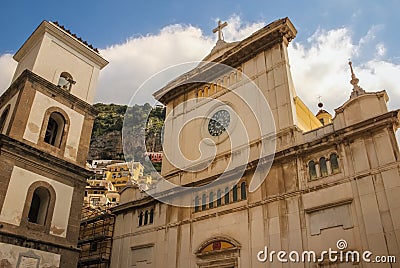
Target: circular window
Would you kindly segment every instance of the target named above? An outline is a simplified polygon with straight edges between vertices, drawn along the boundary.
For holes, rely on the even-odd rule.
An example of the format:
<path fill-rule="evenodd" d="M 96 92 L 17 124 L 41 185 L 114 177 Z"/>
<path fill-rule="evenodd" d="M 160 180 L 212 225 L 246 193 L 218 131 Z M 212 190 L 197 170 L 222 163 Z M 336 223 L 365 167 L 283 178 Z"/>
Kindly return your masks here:
<path fill-rule="evenodd" d="M 211 136 L 219 136 L 224 132 L 226 131 L 230 123 L 230 115 L 228 111 L 226 110 L 219 110 L 212 115 L 208 124 L 208 131 Z"/>

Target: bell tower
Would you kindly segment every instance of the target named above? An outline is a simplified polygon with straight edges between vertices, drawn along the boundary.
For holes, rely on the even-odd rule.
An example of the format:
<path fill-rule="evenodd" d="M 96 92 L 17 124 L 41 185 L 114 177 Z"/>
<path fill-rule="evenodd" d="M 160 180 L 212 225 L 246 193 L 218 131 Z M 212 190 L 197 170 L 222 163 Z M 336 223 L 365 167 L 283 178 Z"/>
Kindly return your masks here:
<path fill-rule="evenodd" d="M 14 114 L 3 133 L 56 156 L 73 162 L 81 166 L 85 165 L 93 120 L 94 110 L 91 106 L 93 100 L 99 71 L 109 63 L 99 55 L 98 50 L 57 23 L 43 21 L 13 57 L 18 63 L 10 90 L 16 84 L 25 83 L 26 87 L 19 95 L 13 93 L 15 101 L 11 101 L 10 108 L 16 108 Z"/>
<path fill-rule="evenodd" d="M 41 267 L 45 264 L 52 267 L 76 267 L 79 254 L 77 242 L 79 232 L 80 214 L 87 178 L 92 174 L 85 168 L 86 158 L 88 153 L 93 122 L 96 112 L 92 105 L 99 71 L 108 64 L 94 47 L 56 22 L 43 21 L 13 57 L 18 63 L 11 85 L 0 98 L 0 159 L 1 163 L 0 188 L 0 250 L 1 256 L 10 256 L 0 261 L 13 267 L 24 267 L 28 262 Z"/>
<path fill-rule="evenodd" d="M 98 50 L 57 22 L 43 21 L 17 52 L 14 57 L 18 64 L 13 80 L 17 79 L 26 68 L 50 82 L 69 92 L 73 95 L 90 104 L 93 103 L 97 81 L 100 69 L 106 66 L 108 62 L 99 55 Z"/>

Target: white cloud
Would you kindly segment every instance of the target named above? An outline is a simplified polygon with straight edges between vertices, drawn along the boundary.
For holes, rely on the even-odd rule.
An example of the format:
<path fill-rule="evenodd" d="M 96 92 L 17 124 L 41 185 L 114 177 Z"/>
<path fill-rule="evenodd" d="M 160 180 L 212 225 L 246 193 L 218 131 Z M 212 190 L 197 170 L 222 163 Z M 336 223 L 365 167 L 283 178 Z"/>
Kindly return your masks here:
<path fill-rule="evenodd" d="M 376 34 L 381 30 L 383 29 L 383 25 L 373 25 L 368 31 L 366 35 L 361 38 L 360 38 L 359 42 L 359 46 L 370 43 L 372 41 L 376 38 Z"/>
<path fill-rule="evenodd" d="M 340 106 L 349 95 L 349 75 L 347 61 L 355 53 L 356 47 L 352 44 L 349 31 L 345 27 L 329 31 L 321 30 L 317 30 L 311 37 L 307 39 L 308 44 L 304 44 L 293 42 L 289 47 L 289 57 L 292 75 L 298 95 L 309 105 L 311 109 L 316 108 L 319 96 L 321 96 L 322 100 L 327 108 L 332 110 L 334 108 Z"/>
<path fill-rule="evenodd" d="M 0 56 L 0 93 L 4 92 L 10 85 L 12 77 L 14 73 L 17 64 L 15 60 L 13 59 L 11 54 L 4 54 Z"/>
<path fill-rule="evenodd" d="M 385 55 L 386 53 L 386 48 L 384 44 L 384 43 L 381 42 L 379 43 L 375 46 L 376 48 L 376 52 L 377 56 L 381 57 Z"/>
<path fill-rule="evenodd" d="M 349 83 L 350 77 L 350 73 L 348 63 L 349 58 L 357 60 L 359 53 L 368 43 L 374 39 L 374 32 L 378 29 L 374 26 L 367 34 L 358 41 L 353 41 L 351 32 L 346 28 L 335 29 L 327 31 L 323 30 L 319 30 L 315 33 L 307 40 L 308 44 L 304 44 L 293 42 L 289 48 L 289 56 L 293 78 L 298 94 L 310 107 L 313 111 L 317 110 L 318 97 L 321 96 L 325 108 L 333 113 L 333 109 L 338 107 L 348 99 L 351 91 L 352 87 Z M 371 53 L 372 57 L 363 62 L 359 60 L 357 65 L 353 65 L 356 75 L 360 80 L 359 85 L 367 91 L 376 91 L 384 89 L 388 92 L 390 99 L 389 106 L 393 109 L 400 107 L 400 94 L 397 88 L 400 75 L 400 66 L 382 59 L 385 54 L 385 48 L 382 42 L 376 48 L 376 54 Z"/>
<path fill-rule="evenodd" d="M 127 103 L 135 92 L 144 81 L 153 75 L 166 68 L 177 64 L 194 61 L 198 61 L 204 58 L 211 50 L 215 43 L 216 36 L 205 35 L 200 29 L 190 25 L 185 25 L 178 24 L 165 27 L 157 34 L 135 37 L 128 40 L 125 43 L 112 46 L 100 51 L 101 53 L 111 63 L 101 72 L 96 101 L 123 103 Z M 228 21 L 228 25 L 223 31 L 225 40 L 229 42 L 243 39 L 262 27 L 264 23 L 243 24 L 238 16 L 232 16 Z M 141 92 L 135 95 L 135 103 L 151 102 L 153 99 L 151 95 L 156 89 L 151 92 Z"/>
<path fill-rule="evenodd" d="M 228 19 L 228 26 L 225 27 L 227 28 L 223 28 L 224 40 L 228 42 L 231 42 L 241 40 L 249 36 L 256 31 L 265 26 L 265 22 L 248 23 L 244 23 L 239 16 L 235 15 Z M 217 25 L 218 20 L 219 19 L 215 20 L 215 21 Z M 215 42 L 216 40 L 216 35 L 215 37 Z"/>
<path fill-rule="evenodd" d="M 199 29 L 189 25 L 172 25 L 164 28 L 157 34 L 137 37 L 129 39 L 125 43 L 112 46 L 102 50 L 101 53 L 110 63 L 101 73 L 99 80 L 96 100 L 105 102 L 126 103 L 129 101 L 133 94 L 144 81 L 154 74 L 170 66 L 185 62 L 199 60 L 207 54 L 213 42 L 210 38 L 205 37 Z M 142 92 L 142 94 L 135 96 L 137 99 L 136 103 L 143 103 L 152 100 L 151 95 L 152 92 Z"/>

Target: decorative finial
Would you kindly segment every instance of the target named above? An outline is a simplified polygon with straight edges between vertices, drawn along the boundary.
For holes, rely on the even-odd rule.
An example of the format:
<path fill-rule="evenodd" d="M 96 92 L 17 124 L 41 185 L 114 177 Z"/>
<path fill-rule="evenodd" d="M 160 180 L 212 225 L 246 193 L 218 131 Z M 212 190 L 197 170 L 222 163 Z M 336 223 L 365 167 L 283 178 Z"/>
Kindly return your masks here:
<path fill-rule="evenodd" d="M 355 76 L 354 71 L 352 65 L 352 63 L 349 59 L 349 63 L 348 63 L 350 67 L 351 72 L 351 76 L 352 80 L 351 78 L 350 83 L 354 86 L 358 85 L 359 79 Z"/>
<path fill-rule="evenodd" d="M 218 33 L 218 41 L 222 40 L 224 39 L 222 31 L 222 28 L 226 27 L 228 25 L 227 22 L 221 23 L 220 19 L 218 22 L 218 26 L 214 29 L 213 28 L 213 33 L 219 32 Z"/>
<path fill-rule="evenodd" d="M 358 84 L 359 80 L 356 76 L 353 69 L 352 64 L 352 62 L 349 58 L 349 63 L 348 63 L 350 67 L 351 73 L 351 78 L 350 82 L 353 86 L 353 90 L 351 94 L 351 98 L 356 97 L 360 95 L 365 93 L 365 92 Z"/>
<path fill-rule="evenodd" d="M 321 96 L 318 97 L 319 99 L 318 107 L 322 110 L 323 104 L 321 100 Z"/>

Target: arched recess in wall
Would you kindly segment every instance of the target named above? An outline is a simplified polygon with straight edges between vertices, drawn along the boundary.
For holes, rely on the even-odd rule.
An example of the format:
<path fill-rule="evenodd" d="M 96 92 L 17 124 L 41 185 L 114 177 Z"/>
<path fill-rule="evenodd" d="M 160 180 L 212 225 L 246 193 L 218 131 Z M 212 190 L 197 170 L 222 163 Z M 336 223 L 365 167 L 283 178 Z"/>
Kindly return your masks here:
<path fill-rule="evenodd" d="M 0 117 L 0 134 L 3 133 L 4 128 L 7 120 L 11 105 L 9 103 L 3 111 Z"/>
<path fill-rule="evenodd" d="M 61 144 L 61 142 L 63 138 L 63 133 L 66 122 L 66 121 L 63 115 L 57 112 L 54 112 L 50 114 L 47 125 L 45 134 L 44 141 L 49 144 L 59 148 Z"/>
<path fill-rule="evenodd" d="M 64 152 L 66 143 L 68 136 L 70 124 L 70 120 L 68 114 L 62 109 L 58 107 L 51 107 L 46 110 L 42 124 L 39 140 L 38 144 L 48 146 L 50 145 L 61 150 L 61 152 Z"/>
<path fill-rule="evenodd" d="M 246 183 L 244 180 L 242 183 L 241 181 L 240 188 L 241 196 L 241 200 L 243 200 L 247 199 L 247 192 Z"/>
<path fill-rule="evenodd" d="M 320 173 L 322 177 L 327 176 L 328 176 L 328 170 L 326 161 L 325 157 L 321 157 L 319 160 Z"/>
<path fill-rule="evenodd" d="M 317 178 L 317 174 L 315 162 L 312 160 L 308 162 L 309 179 L 312 180 L 313 180 Z"/>
<path fill-rule="evenodd" d="M 330 156 L 330 161 L 331 169 L 333 174 L 337 173 L 341 170 L 339 168 L 338 155 L 335 153 L 331 153 Z"/>
<path fill-rule="evenodd" d="M 53 187 L 49 183 L 42 181 L 38 181 L 31 184 L 27 191 L 26 198 L 22 215 L 21 225 L 26 226 L 31 229 L 42 231 L 48 233 L 50 229 L 54 211 L 56 199 L 56 193 Z"/>
<path fill-rule="evenodd" d="M 59 77 L 59 78 L 57 86 L 67 91 L 70 91 L 72 87 L 76 82 L 73 78 L 71 74 L 67 72 L 62 72 Z"/>

